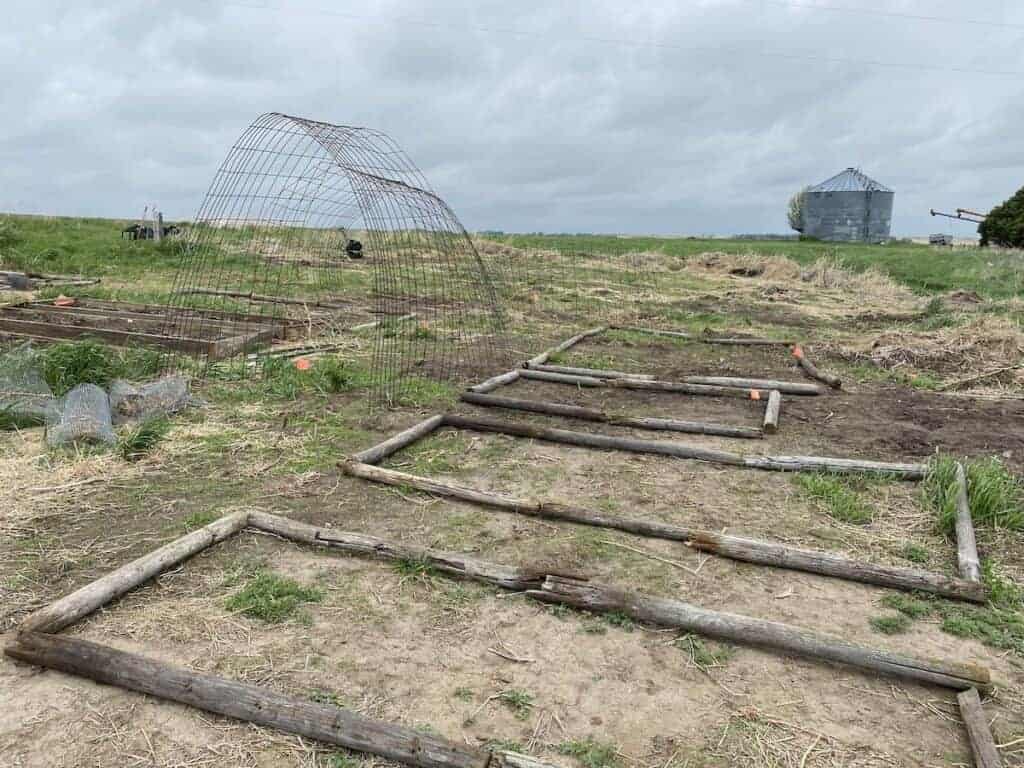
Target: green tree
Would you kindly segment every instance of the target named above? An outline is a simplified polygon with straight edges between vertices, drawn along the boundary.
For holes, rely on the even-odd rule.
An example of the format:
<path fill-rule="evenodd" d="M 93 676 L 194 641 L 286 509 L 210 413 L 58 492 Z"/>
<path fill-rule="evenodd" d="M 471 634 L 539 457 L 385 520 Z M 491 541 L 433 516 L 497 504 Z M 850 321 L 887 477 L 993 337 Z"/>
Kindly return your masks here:
<path fill-rule="evenodd" d="M 790 198 L 788 204 L 787 216 L 790 227 L 797 232 L 804 232 L 803 214 L 805 198 L 808 187 L 804 187 Z"/>
<path fill-rule="evenodd" d="M 978 230 L 981 237 L 980 245 L 985 246 L 992 244 L 1005 247 L 1024 248 L 1024 186 L 1010 198 L 990 211 L 986 218 L 979 226 Z"/>

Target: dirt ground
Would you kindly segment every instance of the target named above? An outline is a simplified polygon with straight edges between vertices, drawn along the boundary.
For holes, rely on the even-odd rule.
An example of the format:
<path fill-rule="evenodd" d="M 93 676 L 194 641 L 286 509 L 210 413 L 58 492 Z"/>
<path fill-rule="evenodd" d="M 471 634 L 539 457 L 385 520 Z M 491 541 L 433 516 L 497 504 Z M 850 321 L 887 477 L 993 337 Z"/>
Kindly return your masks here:
<path fill-rule="evenodd" d="M 748 647 L 731 646 L 625 620 L 554 609 L 518 595 L 336 552 L 315 551 L 248 530 L 192 559 L 68 630 L 70 634 L 479 745 L 501 743 L 569 768 L 695 768 L 699 766 L 970 766 L 970 750 L 952 692 Z M 366 416 L 356 395 L 338 395 L 331 407 L 352 417 L 350 433 L 320 440 L 330 462 L 292 472 L 285 461 L 304 439 L 288 422 L 302 411 L 302 403 L 282 405 L 257 429 L 247 430 L 215 409 L 179 420 L 171 439 L 143 461 L 127 464 L 108 456 L 55 459 L 42 452 L 38 430 L 4 436 L 0 456 L 0 642 L 6 644 L 26 613 L 183 533 L 190 521 L 248 508 L 272 511 L 303 521 L 461 552 L 502 563 L 554 565 L 601 581 L 722 611 L 781 621 L 893 651 L 987 665 L 1000 685 L 984 708 L 1007 765 L 1024 764 L 1024 657 L 945 633 L 934 616 L 918 619 L 905 634 L 880 635 L 870 620 L 888 613 L 882 588 L 700 555 L 677 543 L 534 519 L 369 484 L 339 474 L 333 462 L 427 416 L 421 409 Z M 660 457 L 611 452 L 445 429 L 388 459 L 386 466 L 520 496 L 590 505 L 607 511 L 764 538 L 900 565 L 910 543 L 925 552 L 924 568 L 954 574 L 955 547 L 938 533 L 917 483 L 878 480 L 858 488 L 874 514 L 867 525 L 837 521 L 788 475 Z M 4 659 L 0 660 L 0 766 L 371 766 L 385 763 Z M 811 343 L 809 357 L 844 376 L 844 389 L 817 397 L 784 396 L 779 434 L 754 441 L 652 432 L 458 405 L 459 412 L 760 454 L 808 454 L 919 462 L 939 450 L 964 455 L 999 455 L 1018 473 L 1024 468 L 1024 401 L 941 394 L 852 375 L 836 345 Z M 648 372 L 668 381 L 692 374 L 766 376 L 804 382 L 784 348 L 723 347 L 611 333 L 583 342 L 558 362 Z M 747 400 L 572 387 L 524 380 L 494 394 L 579 404 L 630 415 L 665 416 L 758 427 L 764 406 Z M 320 589 L 325 597 L 281 624 L 271 624 L 228 610 L 226 602 L 252 574 L 269 570 Z M 1024 536 L 979 529 L 979 549 L 1000 561 L 1008 578 L 1024 584 Z M 565 753 L 588 739 L 611 748 L 602 762 L 587 762 Z"/>

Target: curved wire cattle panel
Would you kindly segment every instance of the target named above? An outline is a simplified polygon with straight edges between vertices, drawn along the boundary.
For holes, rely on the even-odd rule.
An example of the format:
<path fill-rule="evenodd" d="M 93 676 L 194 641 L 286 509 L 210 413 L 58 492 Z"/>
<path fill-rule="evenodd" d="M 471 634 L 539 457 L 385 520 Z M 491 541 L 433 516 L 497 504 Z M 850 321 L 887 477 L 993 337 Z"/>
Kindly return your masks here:
<path fill-rule="evenodd" d="M 167 321 L 167 336 L 197 341 L 203 363 L 231 357 L 242 363 L 275 338 L 305 336 L 376 322 L 377 334 L 371 372 L 373 400 L 383 405 L 400 401 L 414 378 L 469 379 L 508 365 L 510 358 L 500 300 L 507 271 L 497 260 L 483 260 L 452 210 L 433 192 L 420 171 L 394 141 L 380 132 L 271 113 L 258 118 L 236 142 L 216 175 L 186 238 Z M 415 322 L 394 322 L 413 314 Z"/>

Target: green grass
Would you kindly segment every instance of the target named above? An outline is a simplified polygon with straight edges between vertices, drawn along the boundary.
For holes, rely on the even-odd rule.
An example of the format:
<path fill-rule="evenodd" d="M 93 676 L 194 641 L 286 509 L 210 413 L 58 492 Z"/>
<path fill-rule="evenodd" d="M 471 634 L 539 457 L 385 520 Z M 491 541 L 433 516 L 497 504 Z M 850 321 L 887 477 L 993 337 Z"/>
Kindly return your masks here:
<path fill-rule="evenodd" d="M 473 691 L 469 688 L 464 686 L 460 686 L 453 691 L 453 697 L 464 702 L 471 702 L 474 697 Z"/>
<path fill-rule="evenodd" d="M 428 561 L 414 558 L 402 558 L 395 561 L 393 566 L 395 571 L 401 576 L 403 581 L 409 579 L 423 579 L 431 577 L 437 573 L 436 570 Z"/>
<path fill-rule="evenodd" d="M 712 643 L 694 635 L 688 634 L 674 640 L 675 646 L 689 655 L 694 664 L 703 669 L 724 666 L 735 653 L 735 648 L 730 645 Z"/>
<path fill-rule="evenodd" d="M 928 562 L 930 558 L 929 551 L 924 547 L 918 544 L 908 542 L 900 549 L 899 554 L 901 557 L 916 564 L 924 564 Z"/>
<path fill-rule="evenodd" d="M 516 718 L 522 720 L 527 720 L 534 705 L 534 699 L 531 693 L 524 690 L 512 688 L 502 691 L 498 694 L 498 698 L 505 706 L 511 710 Z"/>
<path fill-rule="evenodd" d="M 927 601 L 919 599 L 904 593 L 895 593 L 884 596 L 881 601 L 882 605 L 908 617 L 912 619 L 917 619 L 928 615 L 932 611 L 932 607 Z"/>
<path fill-rule="evenodd" d="M 144 348 L 116 349 L 91 338 L 48 345 L 39 353 L 43 376 L 56 396 L 62 396 L 79 384 L 88 383 L 106 388 L 115 378 L 137 381 L 153 378 L 160 372 L 161 356 L 158 351 Z"/>
<path fill-rule="evenodd" d="M 291 579 L 266 571 L 260 571 L 244 587 L 227 601 L 226 606 L 228 610 L 270 623 L 280 623 L 296 615 L 303 604 L 323 601 L 323 593 L 318 589 L 307 587 Z"/>
<path fill-rule="evenodd" d="M 12 404 L 0 406 L 0 431 L 6 431 L 24 429 L 42 426 L 45 420 L 40 416 L 23 413 Z"/>
<path fill-rule="evenodd" d="M 921 244 L 894 242 L 885 245 L 734 239 L 708 239 L 673 237 L 624 237 L 605 235 L 499 235 L 491 239 L 517 247 L 613 254 L 641 251 L 656 251 L 682 259 L 707 252 L 746 253 L 786 256 L 803 265 L 808 265 L 823 257 L 834 258 L 850 269 L 860 272 L 874 266 L 919 294 L 940 293 L 956 290 L 972 290 L 991 298 L 1010 298 L 1024 292 L 1024 252 L 983 250 L 937 249 Z"/>
<path fill-rule="evenodd" d="M 795 475 L 793 480 L 802 493 L 819 504 L 829 515 L 838 520 L 853 524 L 865 524 L 871 522 L 873 515 L 873 509 L 861 496 L 853 486 L 855 481 L 842 476 L 825 473 L 811 473 L 803 472 Z"/>
<path fill-rule="evenodd" d="M 974 526 L 1023 531 L 1024 527 L 1024 489 L 1020 480 L 1009 471 L 998 457 L 991 457 L 964 461 L 964 467 L 967 479 L 969 505 Z M 939 454 L 931 460 L 923 488 L 926 500 L 937 515 L 937 528 L 948 536 L 954 534 L 956 519 L 956 457 Z"/>
<path fill-rule="evenodd" d="M 186 532 L 190 532 L 206 526 L 219 519 L 220 515 L 212 510 L 199 511 L 189 514 L 182 522 L 182 526 Z"/>
<path fill-rule="evenodd" d="M 869 621 L 871 627 L 876 631 L 880 633 L 890 635 L 906 633 L 912 624 L 912 620 L 902 613 L 897 614 L 873 617 Z"/>
<path fill-rule="evenodd" d="M 989 591 L 989 604 L 981 606 L 943 600 L 927 594 L 915 594 L 893 593 L 885 596 L 881 601 L 884 606 L 898 612 L 894 615 L 871 618 L 870 624 L 877 631 L 889 634 L 906 632 L 913 621 L 932 616 L 939 617 L 941 631 L 963 638 L 973 639 L 995 649 L 1009 651 L 1024 658 L 1024 590 L 1002 576 L 995 563 L 988 559 L 982 562 L 982 577 Z"/>
<path fill-rule="evenodd" d="M 621 764 L 617 748 L 614 744 L 599 741 L 589 737 L 584 740 L 577 740 L 565 741 L 559 744 L 557 749 L 560 754 L 574 757 L 586 768 L 618 768 Z"/>
<path fill-rule="evenodd" d="M 166 416 L 156 416 L 142 421 L 130 428 L 119 437 L 117 447 L 119 455 L 127 461 L 134 461 L 143 457 L 165 438 L 172 426 L 171 422 Z"/>

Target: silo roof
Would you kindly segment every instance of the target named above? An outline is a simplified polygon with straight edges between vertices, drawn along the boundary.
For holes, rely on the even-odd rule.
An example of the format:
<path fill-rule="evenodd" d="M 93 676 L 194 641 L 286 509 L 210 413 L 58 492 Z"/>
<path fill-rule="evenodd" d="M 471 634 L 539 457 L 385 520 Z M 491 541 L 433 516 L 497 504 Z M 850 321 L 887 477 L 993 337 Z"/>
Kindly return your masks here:
<path fill-rule="evenodd" d="M 867 176 L 858 169 L 850 167 L 830 178 L 808 189 L 809 192 L 857 192 L 861 191 L 884 192 L 894 191 Z"/>

